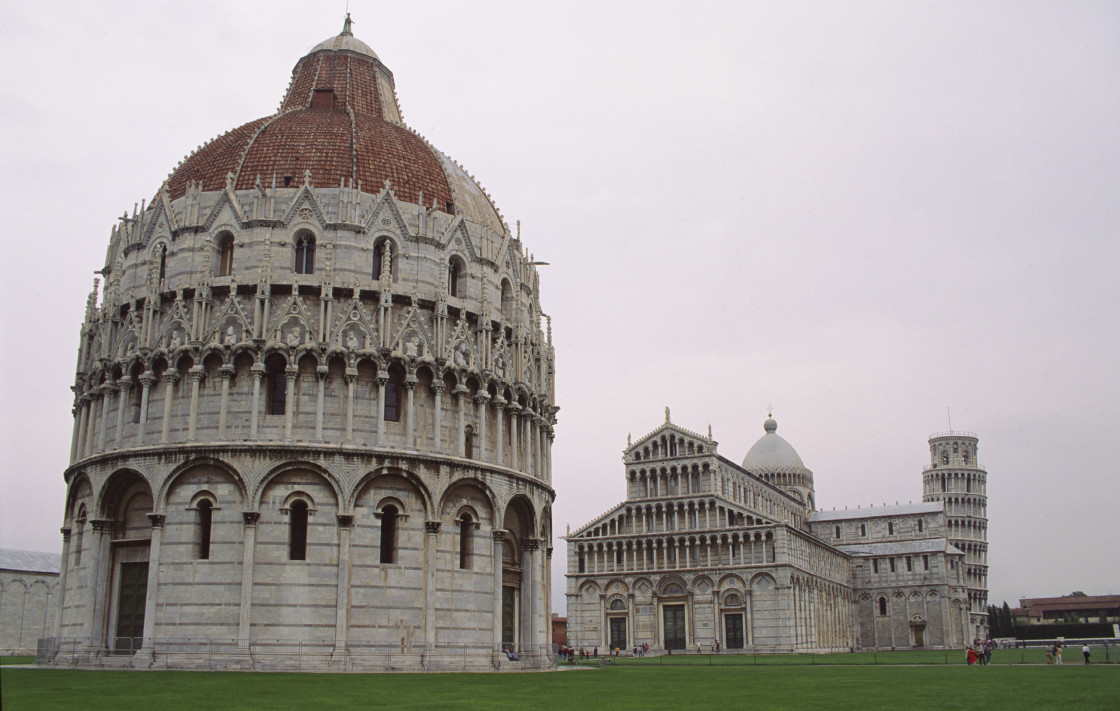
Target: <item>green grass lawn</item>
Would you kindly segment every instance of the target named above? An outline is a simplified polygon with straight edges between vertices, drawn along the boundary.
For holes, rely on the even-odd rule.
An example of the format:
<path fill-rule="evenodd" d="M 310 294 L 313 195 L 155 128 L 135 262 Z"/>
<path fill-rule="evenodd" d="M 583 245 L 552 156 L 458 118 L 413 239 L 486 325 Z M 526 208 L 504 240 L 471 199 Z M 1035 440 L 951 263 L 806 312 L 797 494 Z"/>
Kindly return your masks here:
<path fill-rule="evenodd" d="M 754 709 L 803 711 L 839 709 L 909 711 L 966 709 L 983 711 L 1065 708 L 1081 711 L 1114 710 L 1120 706 L 1120 666 L 1079 666 L 809 666 L 663 667 L 618 664 L 599 669 L 544 673 L 426 674 L 321 674 L 13 669 L 0 669 L 0 689 L 4 709 L 82 709 L 88 711 L 147 708 L 169 711 L 187 710 L 290 709 L 305 711 L 378 708 L 395 709 L 561 709 L 572 711 L 591 709 Z"/>

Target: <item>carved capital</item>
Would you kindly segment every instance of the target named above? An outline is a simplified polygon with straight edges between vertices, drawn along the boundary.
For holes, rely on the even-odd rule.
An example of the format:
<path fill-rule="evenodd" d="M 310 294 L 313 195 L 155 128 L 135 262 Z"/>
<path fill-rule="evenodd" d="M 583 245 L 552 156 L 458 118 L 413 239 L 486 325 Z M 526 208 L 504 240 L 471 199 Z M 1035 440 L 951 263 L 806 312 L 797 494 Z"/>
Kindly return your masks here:
<path fill-rule="evenodd" d="M 112 520 L 104 519 L 93 519 L 89 521 L 94 533 L 98 533 L 102 534 L 107 533 L 111 533 L 114 527 L 114 523 Z"/>
<path fill-rule="evenodd" d="M 70 540 L 72 531 L 70 527 L 63 527 L 59 529 L 62 535 L 64 543 Z"/>
<path fill-rule="evenodd" d="M 336 516 L 339 528 L 344 529 L 348 529 L 352 527 L 354 520 L 354 516 L 347 514 L 339 514 Z"/>
<path fill-rule="evenodd" d="M 164 514 L 154 513 L 148 513 L 147 516 L 152 527 L 153 528 L 162 528 L 164 524 L 166 516 Z"/>
<path fill-rule="evenodd" d="M 316 367 L 316 373 L 319 380 L 325 380 L 328 375 L 329 369 L 326 365 L 321 365 Z"/>
<path fill-rule="evenodd" d="M 219 376 L 226 380 L 231 380 L 234 376 L 235 372 L 233 367 L 229 365 L 224 365 L 219 368 Z"/>
<path fill-rule="evenodd" d="M 505 540 L 506 534 L 505 530 L 496 530 L 492 531 L 493 542 L 501 542 Z"/>
<path fill-rule="evenodd" d="M 153 371 L 145 371 L 139 376 L 139 380 L 142 385 L 150 387 L 155 381 L 156 383 L 156 378 L 152 372 Z"/>
<path fill-rule="evenodd" d="M 432 534 L 438 534 L 441 528 L 441 521 L 426 521 L 425 526 L 427 533 Z"/>
<path fill-rule="evenodd" d="M 528 538 L 523 540 L 522 545 L 522 550 L 539 550 L 541 547 L 541 540 L 533 538 Z"/>
<path fill-rule="evenodd" d="M 163 373 L 162 380 L 165 382 L 170 384 L 178 382 L 179 378 L 179 374 L 177 368 L 169 368 Z"/>
<path fill-rule="evenodd" d="M 244 525 L 248 527 L 255 526 L 259 519 L 260 513 L 255 511 L 243 511 L 242 513 Z"/>
<path fill-rule="evenodd" d="M 188 373 L 188 379 L 195 381 L 203 381 L 205 374 L 205 369 L 200 365 L 196 365 L 191 367 Z"/>
<path fill-rule="evenodd" d="M 440 393 L 444 390 L 446 385 L 443 381 L 439 380 L 434 380 L 431 385 L 431 389 L 435 392 Z"/>
<path fill-rule="evenodd" d="M 549 559 L 551 559 L 553 555 L 553 552 L 554 548 L 550 546 L 546 550 L 546 554 Z"/>

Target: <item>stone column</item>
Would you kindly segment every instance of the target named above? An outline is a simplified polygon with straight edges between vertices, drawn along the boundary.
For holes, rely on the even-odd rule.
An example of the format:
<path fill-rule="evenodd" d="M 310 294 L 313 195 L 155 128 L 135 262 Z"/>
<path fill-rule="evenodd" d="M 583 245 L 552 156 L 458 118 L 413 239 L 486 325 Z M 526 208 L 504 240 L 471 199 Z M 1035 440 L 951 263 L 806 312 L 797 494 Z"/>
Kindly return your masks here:
<path fill-rule="evenodd" d="M 111 533 L 113 528 L 113 521 L 100 519 L 89 521 L 93 534 L 89 575 L 90 604 L 87 609 L 88 613 L 85 634 L 92 648 L 101 648 L 105 640 L 105 612 L 108 583 L 111 562 L 109 558 Z"/>
<path fill-rule="evenodd" d="M 95 389 L 88 394 L 89 400 L 87 406 L 88 414 L 86 422 L 85 447 L 83 454 L 84 458 L 90 456 L 95 452 L 95 439 L 97 415 L 97 403 L 101 398 L 101 393 Z"/>
<path fill-rule="evenodd" d="M 329 370 L 327 366 L 321 365 L 316 368 L 317 382 L 317 394 L 316 434 L 315 435 L 317 441 L 323 441 L 324 400 L 325 396 L 325 383 Z"/>
<path fill-rule="evenodd" d="M 261 383 L 266 374 L 263 364 L 255 362 L 251 369 L 253 381 L 251 412 L 251 429 L 250 433 L 251 439 L 256 440 L 258 436 L 258 431 L 260 415 L 261 395 Z"/>
<path fill-rule="evenodd" d="M 456 396 L 457 407 L 458 411 L 458 457 L 466 457 L 465 446 L 465 412 L 466 396 L 469 395 L 469 390 L 460 383 L 456 387 L 453 392 Z"/>
<path fill-rule="evenodd" d="M 98 434 L 97 451 L 104 451 L 107 435 L 107 425 L 109 417 L 110 400 L 109 394 L 117 389 L 113 384 L 105 383 L 98 387 L 98 391 L 101 401 L 101 411 L 97 421 Z"/>
<path fill-rule="evenodd" d="M 243 551 L 239 615 L 239 627 L 238 632 L 239 646 L 247 647 L 249 643 L 255 559 L 255 549 L 256 527 L 260 513 L 253 511 L 243 511 Z"/>
<path fill-rule="evenodd" d="M 336 608 L 335 654 L 341 653 L 346 647 L 348 643 L 350 600 L 350 574 L 351 570 L 350 547 L 351 532 L 354 515 L 337 514 L 339 539 Z"/>
<path fill-rule="evenodd" d="M 423 602 L 424 618 L 424 643 L 427 650 L 435 644 L 436 606 L 436 574 L 438 567 L 440 521 L 425 521 L 425 527 L 426 533 L 424 545 L 425 554 L 424 567 L 424 598 Z"/>
<path fill-rule="evenodd" d="M 383 404 L 384 388 L 389 379 L 389 375 L 387 371 L 383 370 L 378 372 L 376 382 L 376 394 L 374 403 L 375 411 L 375 427 L 373 440 L 375 445 L 379 445 L 382 435 L 385 430 L 384 408 Z"/>
<path fill-rule="evenodd" d="M 415 449 L 415 409 L 414 404 L 415 400 L 414 395 L 415 387 L 418 381 L 415 375 L 410 373 L 406 378 L 405 382 L 406 398 L 406 421 L 405 444 L 405 449 Z"/>
<path fill-rule="evenodd" d="M 503 465 L 504 457 L 504 434 L 503 429 L 504 425 L 505 411 L 507 403 L 499 394 L 493 403 L 495 411 L 496 429 L 496 457 L 495 461 L 499 466 Z"/>
<path fill-rule="evenodd" d="M 71 561 L 70 556 L 71 527 L 60 528 L 63 539 L 59 580 L 59 591 L 55 624 L 49 634 L 54 637 L 61 637 L 61 630 L 66 604 L 66 588 Z"/>
<path fill-rule="evenodd" d="M 154 635 L 156 612 L 156 602 L 158 598 L 159 567 L 163 526 L 165 521 L 165 515 L 150 512 L 147 516 L 151 524 L 151 536 L 148 566 L 148 575 L 142 637 L 143 637 L 142 646 L 150 649 Z"/>
<path fill-rule="evenodd" d="M 537 560 L 539 556 L 540 539 L 530 538 L 522 541 L 522 587 L 520 596 L 523 608 L 521 617 L 522 621 L 522 627 L 521 642 L 534 649 L 539 643 L 537 636 L 537 618 L 539 606 L 537 602 Z"/>
<path fill-rule="evenodd" d="M 510 413 L 511 443 L 510 464 L 510 468 L 515 469 L 519 469 L 519 458 L 518 454 L 519 446 L 519 431 L 518 427 L 519 419 L 520 405 L 515 402 L 511 402 L 507 408 Z"/>
<path fill-rule="evenodd" d="M 139 378 L 142 388 L 140 414 L 137 432 L 137 439 L 136 443 L 138 446 L 143 445 L 145 437 L 151 386 L 155 382 L 155 378 L 151 371 L 145 371 Z"/>
<path fill-rule="evenodd" d="M 521 434 L 523 439 L 522 446 L 523 457 L 522 460 L 522 470 L 527 474 L 532 474 L 532 460 L 533 454 L 531 444 L 531 439 L 530 430 L 533 413 L 531 409 L 527 408 L 521 412 Z"/>
<path fill-rule="evenodd" d="M 71 408 L 71 414 L 74 418 L 74 426 L 71 430 L 71 459 L 69 459 L 73 465 L 78 455 L 78 444 L 82 439 L 82 402 L 75 399 L 73 408 Z"/>
<path fill-rule="evenodd" d="M 350 445 L 353 441 L 354 401 L 355 389 L 355 385 L 357 377 L 357 370 L 348 367 L 344 375 L 347 387 L 347 403 L 346 416 L 345 443 Z"/>
<path fill-rule="evenodd" d="M 218 440 L 225 440 L 226 436 L 228 417 L 228 408 L 230 384 L 234 374 L 234 370 L 232 366 L 224 365 L 219 368 L 219 375 L 221 379 L 221 388 L 218 431 Z"/>
<path fill-rule="evenodd" d="M 286 390 L 285 411 L 285 430 L 284 441 L 292 441 L 293 422 L 295 406 L 295 386 L 299 373 L 298 365 L 288 365 L 285 369 Z"/>
<path fill-rule="evenodd" d="M 125 420 L 125 409 L 133 385 L 132 380 L 129 376 L 123 376 L 118 382 L 117 422 L 114 441 L 114 447 L 119 449 L 121 445 L 123 431 Z"/>
<path fill-rule="evenodd" d="M 492 533 L 493 543 L 493 581 L 494 586 L 493 595 L 493 619 L 494 635 L 493 642 L 495 649 L 500 649 L 502 641 L 503 581 L 503 542 L 505 538 L 505 531 L 495 529 Z"/>
<path fill-rule="evenodd" d="M 481 389 L 475 393 L 474 399 L 476 404 L 476 415 L 478 422 L 478 438 L 479 444 L 476 458 L 482 461 L 486 461 L 486 424 L 487 404 L 490 398 L 489 394 L 485 391 Z"/>
<path fill-rule="evenodd" d="M 442 381 L 436 380 L 431 385 L 434 395 L 434 451 L 439 452 L 442 448 L 442 395 L 445 385 Z"/>
<path fill-rule="evenodd" d="M 170 425 L 172 405 L 174 397 L 172 389 L 179 380 L 179 376 L 178 371 L 174 368 L 169 368 L 164 373 L 163 378 L 165 390 L 164 395 L 164 404 L 162 426 L 160 443 L 167 443 L 169 439 Z"/>
<path fill-rule="evenodd" d="M 195 441 L 196 437 L 196 429 L 198 402 L 198 397 L 200 388 L 200 384 L 204 376 L 204 369 L 201 365 L 196 365 L 191 367 L 188 373 L 188 378 L 191 384 L 191 395 L 188 426 L 188 441 Z"/>

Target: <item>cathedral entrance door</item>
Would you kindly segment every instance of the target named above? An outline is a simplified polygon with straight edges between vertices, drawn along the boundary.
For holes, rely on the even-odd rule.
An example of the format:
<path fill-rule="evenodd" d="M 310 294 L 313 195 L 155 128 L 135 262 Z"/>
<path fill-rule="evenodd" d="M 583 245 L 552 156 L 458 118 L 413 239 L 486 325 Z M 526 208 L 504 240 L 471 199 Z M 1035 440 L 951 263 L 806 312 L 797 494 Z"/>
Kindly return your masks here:
<path fill-rule="evenodd" d="M 725 622 L 725 640 L 727 649 L 743 649 L 743 618 L 742 614 L 729 614 L 724 616 Z"/>
<path fill-rule="evenodd" d="M 141 645 L 137 643 L 133 644 L 132 640 L 143 637 L 143 631 L 148 570 L 148 562 L 133 562 L 120 565 L 120 582 L 118 602 L 116 640 L 114 647 L 117 652 L 135 652 Z"/>
<path fill-rule="evenodd" d="M 627 623 L 627 619 L 623 617 L 614 617 L 609 619 L 610 643 L 610 647 L 612 650 L 617 647 L 621 650 L 627 649 Z"/>
<path fill-rule="evenodd" d="M 666 649 L 686 649 L 685 605 L 664 605 L 663 610 L 664 645 Z"/>

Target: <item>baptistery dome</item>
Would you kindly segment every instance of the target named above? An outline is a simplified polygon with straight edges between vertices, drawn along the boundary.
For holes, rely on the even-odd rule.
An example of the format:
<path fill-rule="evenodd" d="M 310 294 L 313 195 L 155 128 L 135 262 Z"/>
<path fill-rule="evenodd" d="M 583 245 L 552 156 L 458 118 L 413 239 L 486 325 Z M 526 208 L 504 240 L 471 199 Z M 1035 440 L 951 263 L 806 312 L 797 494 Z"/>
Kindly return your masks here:
<path fill-rule="evenodd" d="M 153 658 L 175 639 L 229 640 L 246 655 L 262 640 L 297 640 L 308 649 L 319 645 L 332 669 L 363 665 L 364 652 L 393 644 L 401 667 L 429 665 L 437 650 L 464 645 L 500 660 L 501 647 L 517 647 L 523 660 L 548 663 L 548 555 L 551 551 L 551 448 L 555 419 L 554 355 L 535 265 L 472 176 L 402 123 L 392 74 L 368 45 L 353 36 L 348 19 L 342 33 L 317 45 L 297 63 L 278 111 L 229 131 L 199 148 L 174 169 L 152 200 L 114 227 L 103 268 L 104 288 L 90 294 L 81 333 L 65 521 L 59 638 L 89 651 L 123 649 Z"/>

